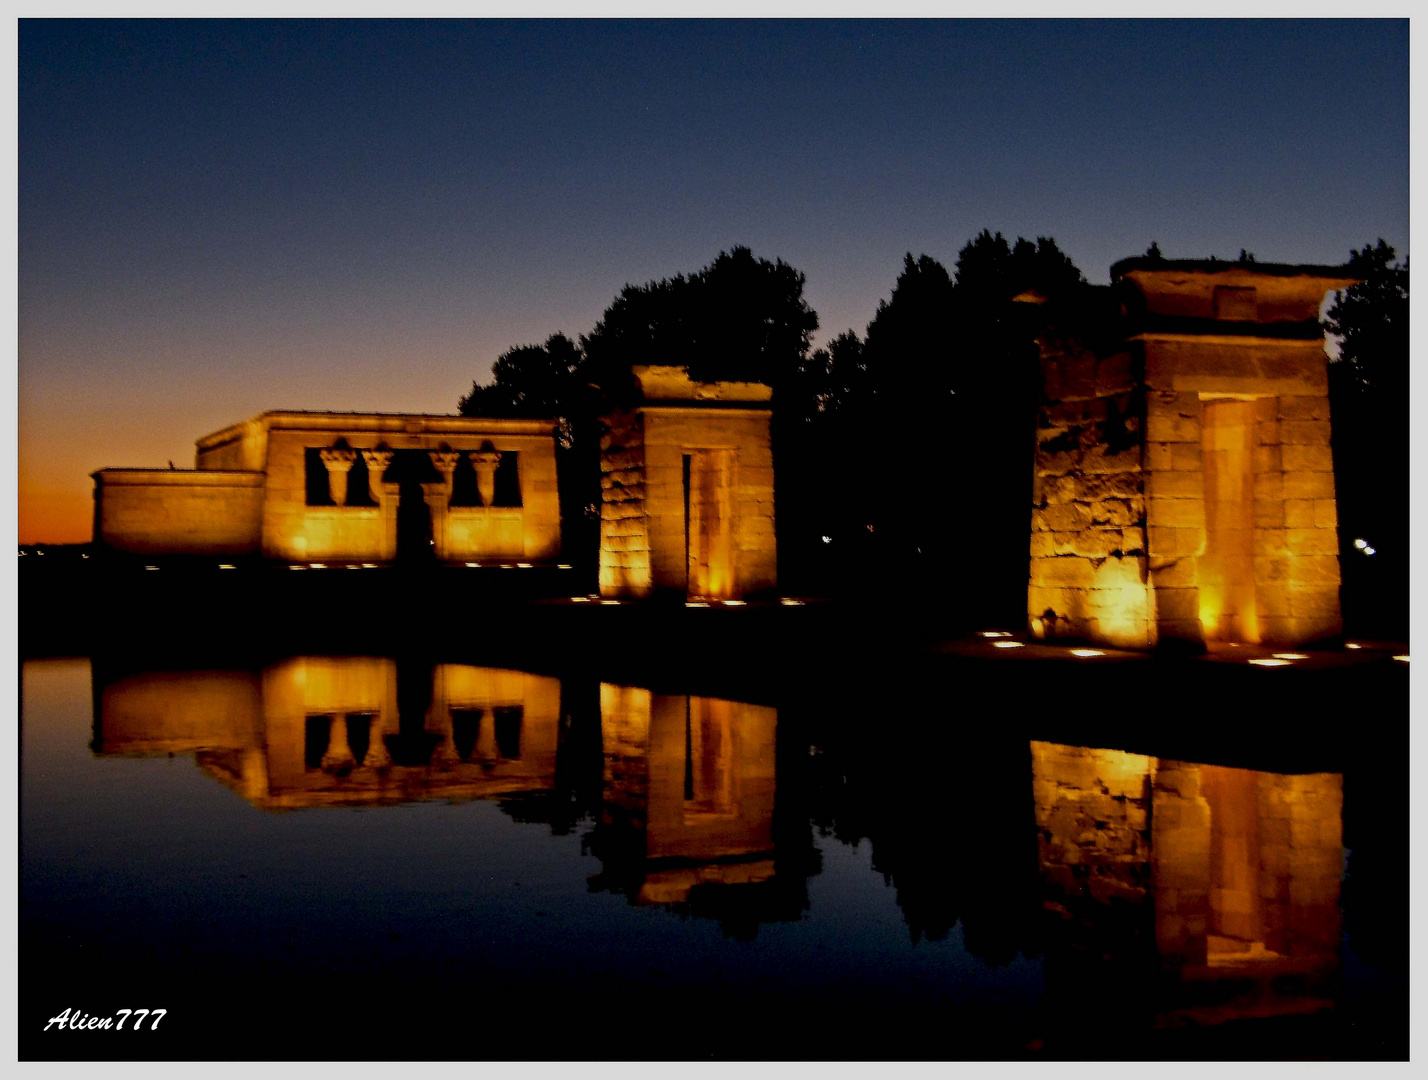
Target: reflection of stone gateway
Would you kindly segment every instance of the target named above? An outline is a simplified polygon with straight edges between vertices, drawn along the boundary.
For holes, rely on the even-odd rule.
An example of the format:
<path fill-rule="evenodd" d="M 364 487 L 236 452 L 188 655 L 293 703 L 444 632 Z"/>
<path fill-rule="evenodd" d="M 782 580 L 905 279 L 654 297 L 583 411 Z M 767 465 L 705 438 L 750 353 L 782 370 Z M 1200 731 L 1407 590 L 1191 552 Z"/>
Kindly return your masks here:
<path fill-rule="evenodd" d="M 672 903 L 684 901 L 698 884 L 746 885 L 773 878 L 774 741 L 777 711 L 768 707 L 698 696 L 656 694 L 644 689 L 602 684 L 600 692 L 605 765 L 605 803 L 601 829 L 616 831 L 632 844 L 627 870 L 639 878 L 639 903 Z"/>
<path fill-rule="evenodd" d="M 528 562 L 555 561 L 561 548 L 553 421 L 372 414 L 269 412 L 198 440 L 195 470 L 104 469 L 95 473 L 95 541 L 111 551 L 147 555 L 257 556 L 290 562 L 321 561 L 390 562 L 398 555 L 398 508 L 404 486 L 429 510 L 434 554 L 444 562 L 500 557 Z"/>
<path fill-rule="evenodd" d="M 1134 965 L 1144 958 L 1159 968 L 1168 991 L 1157 1004 L 1160 1024 L 1306 1011 L 1331 1006 L 1329 981 L 1337 970 L 1340 933 L 1339 893 L 1342 868 L 1342 776 L 1335 774 L 1287 775 L 1173 761 L 1117 751 L 1032 742 L 1033 792 L 1046 908 L 1060 917 L 1061 937 L 1083 956 Z M 1085 993 L 1089 972 L 1083 959 L 1065 989 L 1069 997 Z"/>

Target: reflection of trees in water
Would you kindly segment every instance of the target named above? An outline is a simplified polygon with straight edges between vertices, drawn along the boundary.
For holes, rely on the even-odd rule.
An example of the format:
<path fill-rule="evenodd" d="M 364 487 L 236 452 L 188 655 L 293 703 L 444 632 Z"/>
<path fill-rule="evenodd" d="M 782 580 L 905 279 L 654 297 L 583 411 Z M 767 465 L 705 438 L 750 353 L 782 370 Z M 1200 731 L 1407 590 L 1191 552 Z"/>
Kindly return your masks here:
<path fill-rule="evenodd" d="M 912 687 L 904 697 L 841 703 L 836 709 L 811 702 L 800 723 L 802 738 L 801 800 L 818 831 L 852 847 L 870 841 L 872 866 L 894 890 L 912 941 L 942 941 L 961 922 L 966 949 L 990 965 L 1006 965 L 1020 953 L 1033 956 L 1038 950 L 1039 905 L 1035 834 L 1030 799 L 1030 769 L 1026 742 L 971 730 L 972 725 L 928 725 L 924 700 Z M 795 782 L 791 775 L 780 776 L 780 792 Z"/>
<path fill-rule="evenodd" d="M 1409 924 L 1409 819 L 1407 800 L 1409 780 L 1406 758 L 1402 758 L 1394 775 L 1379 761 L 1374 769 L 1348 772 L 1344 781 L 1344 845 L 1348 852 L 1346 875 L 1340 890 L 1346 933 L 1354 951 L 1365 964 L 1406 971 L 1408 955 L 1405 945 L 1405 929 Z"/>

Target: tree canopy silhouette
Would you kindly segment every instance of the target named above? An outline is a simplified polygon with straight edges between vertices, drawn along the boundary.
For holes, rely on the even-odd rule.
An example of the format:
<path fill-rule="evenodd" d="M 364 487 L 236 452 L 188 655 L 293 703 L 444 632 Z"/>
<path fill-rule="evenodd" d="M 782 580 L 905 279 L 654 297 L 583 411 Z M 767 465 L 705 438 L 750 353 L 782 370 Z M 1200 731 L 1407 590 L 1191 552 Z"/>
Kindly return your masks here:
<path fill-rule="evenodd" d="M 687 276 L 680 274 L 639 286 L 626 284 L 582 343 L 589 380 L 613 391 L 634 364 L 675 364 L 687 366 L 691 377 L 700 381 L 759 381 L 773 385 L 776 397 L 787 390 L 806 358 L 819 319 L 802 296 L 806 276 L 782 260 L 757 259 L 749 248 L 740 246 L 720 253 L 707 267 Z"/>
<path fill-rule="evenodd" d="M 1011 620 L 1024 606 L 1024 577 L 1036 395 L 1039 384 L 1034 313 L 1013 298 L 1031 289 L 1048 298 L 1063 298 L 1086 286 L 1080 271 L 1050 238 L 1008 240 L 986 229 L 961 248 L 953 274 L 932 256 L 907 254 L 889 298 L 879 304 L 859 355 L 844 344 L 851 394 L 830 393 L 826 400 L 849 418 L 842 435 L 857 427 L 877 450 L 856 455 L 849 467 L 857 479 L 849 486 L 864 494 L 861 529 L 878 536 L 876 558 L 902 575 L 883 582 L 882 588 L 904 588 L 917 583 L 957 594 L 958 608 L 970 620 Z M 968 576 L 968 565 L 982 566 L 987 573 Z"/>
<path fill-rule="evenodd" d="M 1381 392 L 1405 406 L 1408 381 L 1409 272 L 1408 259 L 1398 264 L 1395 249 L 1380 238 L 1376 245 L 1367 245 L 1361 250 L 1351 250 L 1348 268 L 1365 280 L 1337 294 L 1324 319 L 1325 330 L 1341 338 L 1337 363 L 1345 365 L 1341 372 L 1357 390 Z"/>
<path fill-rule="evenodd" d="M 499 356 L 492 368 L 493 381 L 486 386 L 474 382 L 470 392 L 458 400 L 458 411 L 465 416 L 516 416 L 560 418 L 566 415 L 578 399 L 584 383 L 579 374 L 583 359 L 579 346 L 562 333 L 554 333 L 541 345 L 523 345 L 512 348 Z"/>
<path fill-rule="evenodd" d="M 1409 261 L 1397 262 L 1395 249 L 1380 238 L 1377 244 L 1351 251 L 1348 266 L 1363 281 L 1337 294 L 1324 319 L 1324 328 L 1339 338 L 1338 358 L 1329 364 L 1330 402 L 1344 615 L 1349 631 L 1406 638 L 1408 630 L 1407 591 L 1402 587 L 1409 571 L 1409 470 L 1410 448 L 1409 385 Z M 1371 558 L 1353 544 L 1360 538 L 1376 552 Z"/>

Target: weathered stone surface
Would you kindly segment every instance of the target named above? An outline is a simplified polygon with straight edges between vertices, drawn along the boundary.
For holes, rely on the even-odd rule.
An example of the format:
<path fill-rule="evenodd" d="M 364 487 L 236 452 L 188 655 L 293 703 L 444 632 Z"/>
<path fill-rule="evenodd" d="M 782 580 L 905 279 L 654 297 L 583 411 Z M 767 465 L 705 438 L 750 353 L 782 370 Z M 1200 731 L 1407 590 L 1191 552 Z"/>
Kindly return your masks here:
<path fill-rule="evenodd" d="M 1295 598 L 1302 591 L 1337 584 L 1337 520 L 1329 439 L 1326 362 L 1319 342 L 1243 335 L 1143 333 L 1109 363 L 1064 340 L 1053 349 L 1044 344 L 1028 611 L 1038 636 L 1085 634 L 1105 640 L 1143 622 L 1148 641 L 1255 633 L 1254 609 L 1260 606 L 1267 642 L 1323 635 L 1334 619 L 1325 593 L 1305 593 L 1296 613 Z M 1153 279 L 1176 295 L 1165 312 L 1190 315 L 1175 304 L 1208 305 L 1193 318 L 1217 319 L 1232 309 L 1208 302 L 1227 272 L 1241 275 L 1231 291 L 1255 296 L 1260 318 L 1308 306 L 1318 280 L 1214 266 Z M 1133 581 L 1115 567 L 1129 551 L 1151 556 L 1152 569 Z M 1092 559 L 1096 580 L 1088 587 L 1075 559 Z"/>

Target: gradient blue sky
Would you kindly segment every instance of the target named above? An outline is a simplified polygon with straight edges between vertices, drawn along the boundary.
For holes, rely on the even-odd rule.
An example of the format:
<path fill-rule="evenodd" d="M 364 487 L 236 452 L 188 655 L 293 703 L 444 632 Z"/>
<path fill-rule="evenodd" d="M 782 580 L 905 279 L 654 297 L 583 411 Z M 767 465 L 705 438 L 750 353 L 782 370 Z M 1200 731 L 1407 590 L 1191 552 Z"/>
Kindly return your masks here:
<path fill-rule="evenodd" d="M 23 22 L 19 30 L 19 336 L 20 540 L 57 542 L 89 539 L 91 471 L 104 465 L 191 466 L 195 437 L 269 408 L 446 412 L 509 346 L 588 331 L 622 285 L 695 269 L 736 243 L 804 270 L 823 339 L 851 327 L 862 333 L 910 250 L 952 263 L 977 230 L 1053 236 L 1092 281 L 1106 281 L 1109 264 L 1156 241 L 1170 257 L 1232 256 L 1245 246 L 1263 261 L 1334 262 L 1381 236 L 1408 254 L 1408 26 L 1407 21 L 490 22 Z"/>

